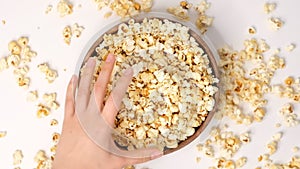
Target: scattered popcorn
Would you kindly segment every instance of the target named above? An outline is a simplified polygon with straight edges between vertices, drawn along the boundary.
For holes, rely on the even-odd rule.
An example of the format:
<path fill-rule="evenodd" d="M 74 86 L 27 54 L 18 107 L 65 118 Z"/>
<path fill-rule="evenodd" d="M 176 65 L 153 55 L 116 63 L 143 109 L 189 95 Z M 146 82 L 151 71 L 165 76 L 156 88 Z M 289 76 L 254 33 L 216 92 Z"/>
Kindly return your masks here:
<path fill-rule="evenodd" d="M 282 139 L 282 134 L 283 133 L 280 132 L 276 133 L 274 136 L 273 134 L 273 138 L 272 136 L 273 140 L 278 141 L 280 141 L 281 137 Z"/>
<path fill-rule="evenodd" d="M 285 49 L 286 51 L 291 52 L 295 49 L 296 45 L 294 44 L 290 44 L 286 46 Z"/>
<path fill-rule="evenodd" d="M 183 9 L 190 9 L 193 5 L 193 4 L 186 1 L 182 1 L 181 0 L 180 5 Z"/>
<path fill-rule="evenodd" d="M 60 134 L 58 133 L 53 133 L 52 136 L 52 141 L 56 144 L 57 144 L 60 138 Z"/>
<path fill-rule="evenodd" d="M 44 100 L 46 106 L 52 109 L 57 110 L 59 107 L 59 105 L 56 101 L 56 93 L 48 93 L 50 94 L 45 93 L 43 96 L 43 100 Z"/>
<path fill-rule="evenodd" d="M 292 149 L 292 150 L 294 153 L 299 152 L 300 148 L 296 146 L 295 145 Z"/>
<path fill-rule="evenodd" d="M 211 4 L 206 1 L 207 0 L 202 0 L 200 3 L 194 6 L 195 10 L 201 15 L 205 14 L 208 9 L 210 8 Z"/>
<path fill-rule="evenodd" d="M 23 159 L 23 154 L 21 150 L 16 150 L 13 154 L 13 165 L 20 165 Z"/>
<path fill-rule="evenodd" d="M 57 126 L 58 124 L 58 120 L 54 119 L 53 118 L 50 122 L 50 126 Z"/>
<path fill-rule="evenodd" d="M 284 23 L 280 18 L 279 18 L 272 17 L 268 19 L 269 24 L 270 24 L 272 29 L 276 31 L 280 29 L 280 27 L 281 29 Z"/>
<path fill-rule="evenodd" d="M 242 133 L 239 138 L 242 143 L 249 143 L 251 140 L 248 132 L 244 133 Z"/>
<path fill-rule="evenodd" d="M 134 148 L 139 148 L 157 145 L 160 149 L 169 148 L 176 148 L 180 142 L 185 140 L 195 133 L 195 128 L 201 125 L 210 111 L 213 109 L 215 102 L 213 96 L 217 92 L 218 88 L 213 85 L 218 82 L 208 64 L 210 62 L 207 55 L 202 48 L 199 47 L 196 41 L 190 41 L 189 29 L 186 27 L 168 20 L 150 19 L 145 18 L 141 23 L 137 23 L 132 19 L 128 20 L 128 24 L 120 24 L 116 34 L 107 34 L 103 36 L 103 42 L 95 49 L 98 55 L 97 68 L 94 75 L 94 84 L 101 69 L 101 62 L 104 61 L 108 53 L 112 52 L 116 55 L 115 76 L 113 79 L 117 79 L 121 76 L 120 72 L 130 66 L 134 69 L 134 76 L 128 90 L 129 91 L 124 98 L 122 106 L 116 118 L 116 131 L 126 138 L 132 141 L 128 143 L 117 139 L 120 145 L 128 146 Z M 203 88 L 203 93 L 193 88 L 190 84 L 199 84 L 199 88 Z M 108 87 L 109 91 L 115 84 L 114 80 Z M 152 36 L 144 31 L 153 32 L 158 36 Z M 193 115 L 188 111 L 193 109 L 197 112 Z M 206 98 L 198 102 L 199 98 Z M 172 59 L 172 64 L 167 61 Z M 126 132 L 129 128 L 130 133 Z M 131 33 L 136 31 L 135 35 Z"/>
<path fill-rule="evenodd" d="M 282 137 L 282 132 L 278 132 L 276 133 L 272 136 L 272 140 L 267 144 L 268 154 L 265 154 L 265 156 L 274 154 L 277 150 L 277 148 L 278 144 Z M 263 155 L 263 159 L 266 160 L 268 159 L 264 159 L 264 156 Z"/>
<path fill-rule="evenodd" d="M 202 34 L 204 34 L 207 30 L 207 28 L 211 26 L 213 22 L 213 17 L 210 17 L 206 15 L 202 15 L 200 14 L 197 19 L 196 21 L 196 25 L 198 29 L 199 29 Z"/>
<path fill-rule="evenodd" d="M 80 37 L 82 32 L 84 29 L 84 27 L 82 26 L 80 26 L 76 23 L 71 26 L 66 25 L 64 29 L 63 28 L 63 32 L 64 42 L 68 45 L 70 45 L 72 37 L 75 36 L 77 38 L 79 38 Z"/>
<path fill-rule="evenodd" d="M 2 24 L 5 25 L 6 24 L 6 20 L 1 20 Z"/>
<path fill-rule="evenodd" d="M 226 48 L 219 49 L 220 63 L 221 81 L 223 84 L 225 92 L 221 93 L 220 99 L 222 103 L 220 105 L 216 116 L 219 118 L 226 116 L 239 124 L 245 124 L 249 125 L 255 121 L 260 122 L 264 117 L 266 113 L 264 107 L 267 101 L 264 97 L 264 95 L 271 92 L 270 82 L 276 70 L 284 68 L 285 64 L 284 59 L 277 56 L 271 56 L 268 61 L 264 61 L 264 57 L 263 54 L 269 50 L 269 45 L 263 40 L 251 39 L 244 41 L 244 49 L 240 51 L 236 51 Z M 246 103 L 246 106 L 254 111 L 251 113 L 246 113 L 241 110 L 239 105 L 243 104 Z M 251 61 L 250 64 L 254 67 L 247 71 L 245 61 Z"/>
<path fill-rule="evenodd" d="M 196 162 L 199 163 L 201 162 L 201 157 L 196 157 Z"/>
<path fill-rule="evenodd" d="M 209 142 L 206 141 L 206 144 L 198 144 L 197 147 L 198 150 L 208 157 L 213 158 L 215 158 L 214 154 L 222 155 L 220 156 L 225 159 L 225 158 L 229 159 L 233 157 L 238 151 L 240 149 L 242 145 L 247 144 L 251 141 L 250 138 L 250 133 L 248 132 L 243 133 L 239 135 L 235 134 L 231 131 L 227 131 L 218 127 L 214 127 L 211 131 L 210 135 Z M 208 150 L 214 153 L 210 156 L 206 155 Z"/>
<path fill-rule="evenodd" d="M 0 57 L 0 72 L 8 68 L 7 58 L 6 57 L 2 57 L 1 59 Z"/>
<path fill-rule="evenodd" d="M 2 138 L 6 136 L 7 134 L 7 132 L 5 131 L 0 131 L 0 138 Z"/>
<path fill-rule="evenodd" d="M 10 43 L 9 41 L 8 48 L 12 55 L 20 55 L 21 51 L 21 47 L 19 45 L 16 41 L 11 41 Z"/>
<path fill-rule="evenodd" d="M 236 160 L 236 166 L 237 168 L 241 168 L 246 164 L 247 160 L 247 158 L 246 157 L 242 157 Z"/>
<path fill-rule="evenodd" d="M 58 4 L 57 5 L 57 12 L 59 13 L 60 17 L 64 17 L 64 16 L 72 14 L 73 10 L 73 5 L 67 0 L 60 0 Z"/>
<path fill-rule="evenodd" d="M 265 3 L 264 6 L 264 11 L 267 15 L 268 14 L 272 12 L 276 9 L 276 3 Z"/>
<path fill-rule="evenodd" d="M 51 113 L 50 112 L 49 108 L 41 104 L 38 105 L 37 116 L 38 118 L 42 118 L 47 116 Z"/>
<path fill-rule="evenodd" d="M 27 97 L 27 99 L 26 100 L 30 102 L 34 102 L 37 101 L 38 97 L 38 93 L 35 89 L 35 91 L 32 91 L 28 92 Z"/>
<path fill-rule="evenodd" d="M 9 66 L 11 66 L 16 67 L 20 65 L 21 61 L 21 59 L 19 55 L 9 55 L 7 58 L 7 62 Z"/>
<path fill-rule="evenodd" d="M 291 86 L 294 82 L 294 78 L 292 77 L 287 77 L 284 82 L 285 82 L 286 85 Z"/>
<path fill-rule="evenodd" d="M 24 89 L 28 89 L 30 83 L 30 79 L 28 77 L 20 76 L 22 77 L 17 77 L 17 82 L 18 86 L 24 88 Z"/>
<path fill-rule="evenodd" d="M 279 112 L 280 115 L 283 119 L 283 123 L 284 121 L 285 126 L 289 127 L 293 127 L 298 125 L 300 122 L 300 121 L 297 117 L 297 114 L 294 113 L 294 109 L 292 104 L 290 103 L 286 103 L 288 104 L 283 105 Z"/>
<path fill-rule="evenodd" d="M 123 18 L 130 16 L 134 16 L 142 12 L 149 12 L 151 9 L 153 4 L 153 0 L 142 0 L 138 1 L 132 0 L 123 0 L 121 1 L 117 0 L 113 1 L 107 0 L 95 0 L 95 1 L 97 4 L 99 10 L 100 10 L 104 7 L 107 6 L 119 16 Z"/>
<path fill-rule="evenodd" d="M 63 32 L 64 42 L 69 45 L 70 45 L 72 34 L 71 27 L 70 26 L 66 26 L 63 30 Z"/>
<path fill-rule="evenodd" d="M 76 23 L 72 25 L 71 29 L 72 31 L 72 35 L 73 35 L 77 38 L 79 38 L 80 37 L 82 32 L 84 29 L 84 27 L 82 26 L 80 26 Z"/>
<path fill-rule="evenodd" d="M 281 127 L 281 124 L 280 123 L 276 123 L 275 126 L 277 128 Z"/>
<path fill-rule="evenodd" d="M 53 160 L 47 156 L 46 152 L 42 150 L 39 150 L 36 154 L 34 158 L 34 160 L 37 164 L 37 167 L 35 168 L 40 169 L 52 169 L 52 162 Z"/>
<path fill-rule="evenodd" d="M 173 15 L 177 17 L 178 19 L 183 20 L 189 20 L 190 18 L 188 14 L 188 9 L 186 9 L 181 6 L 177 6 L 175 7 L 169 7 L 167 8 L 167 12 L 168 12 Z"/>
<path fill-rule="evenodd" d="M 95 3 L 97 3 L 98 9 L 99 10 L 100 10 L 104 7 L 108 6 L 110 4 L 110 0 L 94 0 Z"/>
<path fill-rule="evenodd" d="M 48 5 L 46 8 L 45 13 L 46 14 L 50 13 L 52 11 L 53 7 L 52 5 Z"/>
<path fill-rule="evenodd" d="M 256 34 L 256 32 L 257 32 L 255 27 L 251 26 L 250 28 L 249 26 L 248 33 L 251 34 Z"/>
<path fill-rule="evenodd" d="M 49 83 L 53 83 L 53 82 L 57 77 L 58 76 L 56 71 L 50 68 L 47 63 L 43 63 L 41 64 L 40 64 L 37 66 L 41 73 L 44 73 L 45 77 L 48 82 Z"/>

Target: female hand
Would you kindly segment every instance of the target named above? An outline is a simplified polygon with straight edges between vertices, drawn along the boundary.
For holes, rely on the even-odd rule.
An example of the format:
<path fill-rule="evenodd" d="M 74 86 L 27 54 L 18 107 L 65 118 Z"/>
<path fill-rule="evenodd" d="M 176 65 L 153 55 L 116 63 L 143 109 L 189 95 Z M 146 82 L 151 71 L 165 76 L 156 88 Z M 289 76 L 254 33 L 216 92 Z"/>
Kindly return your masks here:
<path fill-rule="evenodd" d="M 141 158 L 135 158 L 128 156 L 127 157 L 122 155 L 122 150 L 118 149 L 112 141 L 111 134 L 107 128 L 108 125 L 112 129 L 114 125 L 114 120 L 122 100 L 131 81 L 133 73 L 132 68 L 126 70 L 117 83 L 113 91 L 104 104 L 103 104 L 107 86 L 110 80 L 111 75 L 115 62 L 115 55 L 109 54 L 104 64 L 102 65 L 100 74 L 94 86 L 94 90 L 90 93 L 90 85 L 93 77 L 96 61 L 92 58 L 89 59 L 82 74 L 78 89 L 78 93 L 75 102 L 75 95 L 77 87 L 77 77 L 74 75 L 71 79 L 67 89 L 65 105 L 65 113 L 61 137 L 57 147 L 55 158 L 53 164 L 53 169 L 82 169 L 86 168 L 91 169 L 120 169 L 128 165 L 145 162 L 161 156 L 162 152 L 156 149 L 141 150 L 145 153 L 150 154 Z M 90 122 L 94 128 L 95 113 L 101 114 L 103 124 L 98 125 L 99 129 L 96 134 L 101 137 L 101 142 L 110 148 L 112 151 L 107 151 L 97 144 L 99 140 L 96 141 L 91 138 L 89 134 L 93 135 L 93 133 L 88 133 L 89 129 L 83 127 L 86 122 Z"/>

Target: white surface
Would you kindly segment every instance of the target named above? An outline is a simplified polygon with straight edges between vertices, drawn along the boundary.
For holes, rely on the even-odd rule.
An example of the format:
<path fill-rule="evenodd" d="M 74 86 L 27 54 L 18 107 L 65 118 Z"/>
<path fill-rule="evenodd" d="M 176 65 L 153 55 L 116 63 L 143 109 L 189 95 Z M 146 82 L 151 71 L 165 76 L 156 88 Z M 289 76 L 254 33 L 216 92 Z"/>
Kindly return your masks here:
<path fill-rule="evenodd" d="M 30 90 L 39 90 L 40 97 L 45 92 L 58 92 L 58 100 L 61 105 L 60 109 L 44 119 L 37 119 L 35 115 L 36 108 L 34 104 L 26 102 L 26 91 L 17 87 L 11 70 L 7 70 L 0 73 L 0 131 L 7 130 L 7 137 L 0 139 L 0 169 L 12 168 L 12 154 L 17 148 L 23 151 L 24 157 L 21 168 L 34 168 L 33 157 L 40 148 L 48 151 L 51 144 L 51 133 L 60 131 L 63 117 L 64 98 L 66 86 L 73 72 L 81 51 L 89 39 L 100 29 L 113 20 L 102 18 L 106 10 L 98 12 L 93 0 L 80 0 L 74 1 L 74 13 L 63 18 L 59 17 L 55 9 L 57 1 L 48 0 L 38 1 L 29 0 L 25 1 L 12 0 L 8 1 L 0 0 L 0 20 L 6 20 L 6 25 L 0 24 L 0 57 L 8 54 L 7 46 L 8 42 L 21 36 L 28 36 L 30 40 L 30 47 L 39 54 L 31 64 L 30 76 L 32 80 Z M 300 48 L 298 47 L 291 53 L 285 52 L 284 47 L 290 43 L 300 46 L 300 37 L 299 10 L 300 2 L 291 0 L 277 0 L 278 7 L 272 14 L 268 15 L 263 12 L 264 1 L 258 0 L 247 1 L 233 0 L 220 1 L 216 0 L 209 0 L 212 4 L 207 14 L 215 17 L 213 27 L 206 33 L 217 48 L 223 47 L 226 43 L 236 49 L 242 49 L 243 40 L 251 37 L 247 32 L 248 27 L 255 26 L 259 32 L 254 37 L 263 38 L 273 49 L 281 48 L 287 63 L 287 67 L 276 74 L 273 82 L 279 82 L 289 75 L 296 77 L 300 76 L 299 62 Z M 268 114 L 263 122 L 250 126 L 233 126 L 238 131 L 245 131 L 249 130 L 253 133 L 252 142 L 241 149 L 235 157 L 247 156 L 249 161 L 244 168 L 256 168 L 257 164 L 257 156 L 266 152 L 265 145 L 276 131 L 284 131 L 284 137 L 279 146 L 279 151 L 272 157 L 279 162 L 287 162 L 292 155 L 291 148 L 296 145 L 300 146 L 299 126 L 295 128 L 275 128 L 275 123 L 281 121 L 277 113 L 280 107 L 287 101 L 271 97 L 268 106 Z M 198 165 L 194 159 L 202 154 L 196 151 L 195 145 L 204 139 L 200 138 L 184 149 L 161 158 L 141 165 L 153 169 L 159 169 L 172 168 L 176 169 L 187 168 L 191 169 L 206 168 L 211 165 L 212 161 L 204 158 Z M 62 38 L 62 28 L 75 23 L 85 26 L 85 30 L 80 38 L 73 38 L 70 46 L 65 45 Z M 47 62 L 54 68 L 58 70 L 59 77 L 54 83 L 49 85 L 37 71 L 36 65 L 43 62 Z M 277 16 L 283 19 L 285 23 L 282 29 L 276 32 L 272 31 L 267 23 L 268 16 Z M 167 7 L 170 1 L 155 0 L 154 9 L 163 10 Z M 52 118 L 57 118 L 60 122 L 59 126 L 50 127 L 49 123 Z M 49 15 L 43 14 L 48 4 L 54 5 L 54 9 Z M 298 104 L 295 110 L 299 116 L 300 108 Z M 172 5 L 179 1 L 172 0 Z M 77 8 L 80 3 L 83 8 Z"/>

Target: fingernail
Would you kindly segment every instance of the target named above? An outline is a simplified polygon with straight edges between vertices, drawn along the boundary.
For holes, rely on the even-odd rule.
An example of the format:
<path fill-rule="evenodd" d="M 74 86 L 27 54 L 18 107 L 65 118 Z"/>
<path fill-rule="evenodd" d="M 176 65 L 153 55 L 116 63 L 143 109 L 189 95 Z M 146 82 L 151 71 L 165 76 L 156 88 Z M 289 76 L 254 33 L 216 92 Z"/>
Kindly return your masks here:
<path fill-rule="evenodd" d="M 151 159 L 155 159 L 161 157 L 163 154 L 163 152 L 159 151 L 155 151 L 157 152 L 153 152 L 151 155 Z"/>
<path fill-rule="evenodd" d="M 94 66 L 95 62 L 95 58 L 89 58 L 87 62 L 87 66 L 90 67 Z"/>
<path fill-rule="evenodd" d="M 131 75 L 132 77 L 133 73 L 133 69 L 130 67 L 126 69 L 124 73 L 124 75 L 129 76 Z"/>
<path fill-rule="evenodd" d="M 112 54 L 108 54 L 107 58 L 106 58 L 105 62 L 108 63 L 112 62 L 114 58 L 114 55 Z"/>

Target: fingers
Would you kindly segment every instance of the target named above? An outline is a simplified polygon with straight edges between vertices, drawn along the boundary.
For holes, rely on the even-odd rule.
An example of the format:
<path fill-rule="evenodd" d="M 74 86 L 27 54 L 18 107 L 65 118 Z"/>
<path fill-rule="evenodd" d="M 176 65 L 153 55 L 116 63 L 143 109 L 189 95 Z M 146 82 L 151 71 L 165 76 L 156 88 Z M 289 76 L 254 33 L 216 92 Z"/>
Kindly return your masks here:
<path fill-rule="evenodd" d="M 77 78 L 75 75 L 73 75 L 68 85 L 66 94 L 65 107 L 65 119 L 69 117 L 72 117 L 74 114 L 75 110 L 74 106 L 75 102 L 75 94 L 76 90 Z"/>
<path fill-rule="evenodd" d="M 95 68 L 95 64 L 96 64 L 95 58 L 89 58 L 83 70 L 80 81 L 79 85 L 78 92 L 76 100 L 77 103 L 80 103 L 80 106 L 85 107 L 86 107 L 89 101 L 90 95 L 90 86 L 92 81 Z"/>
<path fill-rule="evenodd" d="M 124 97 L 128 87 L 132 79 L 133 73 L 133 69 L 131 68 L 127 68 L 122 77 L 117 82 L 115 87 L 107 100 L 102 114 L 104 119 L 109 123 L 109 125 L 113 126 L 115 117 L 119 109 L 122 102 L 123 97 Z"/>
<path fill-rule="evenodd" d="M 99 110 L 102 110 L 103 102 L 105 97 L 107 86 L 110 80 L 111 74 L 112 73 L 115 61 L 115 57 L 113 54 L 109 54 L 107 57 L 107 58 L 101 68 L 101 71 L 94 86 L 94 90 L 92 94 L 90 99 L 96 99 L 94 100 L 90 100 L 90 102 L 89 106 L 93 106 L 94 105 L 90 105 L 95 103 L 98 105 L 96 105 Z"/>

